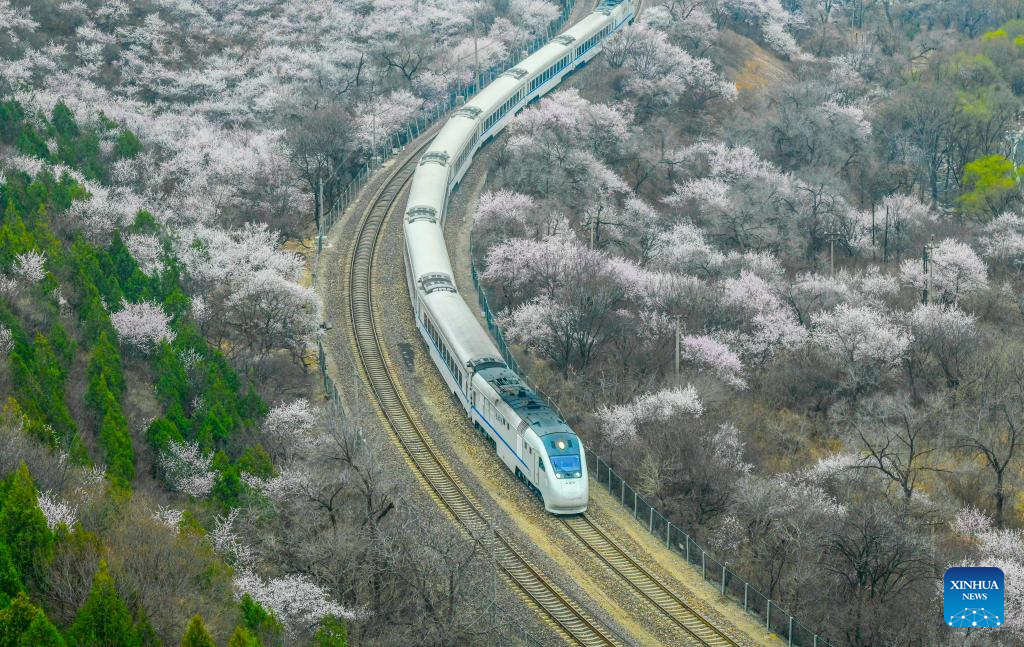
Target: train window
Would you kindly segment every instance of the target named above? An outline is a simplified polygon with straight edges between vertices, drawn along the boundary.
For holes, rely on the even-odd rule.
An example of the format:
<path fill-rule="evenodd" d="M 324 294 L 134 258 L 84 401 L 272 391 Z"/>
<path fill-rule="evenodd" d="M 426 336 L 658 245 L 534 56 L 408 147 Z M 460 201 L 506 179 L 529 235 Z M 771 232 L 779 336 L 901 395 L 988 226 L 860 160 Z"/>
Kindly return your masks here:
<path fill-rule="evenodd" d="M 540 471 L 545 472 L 546 472 L 543 459 L 538 459 L 538 464 Z"/>

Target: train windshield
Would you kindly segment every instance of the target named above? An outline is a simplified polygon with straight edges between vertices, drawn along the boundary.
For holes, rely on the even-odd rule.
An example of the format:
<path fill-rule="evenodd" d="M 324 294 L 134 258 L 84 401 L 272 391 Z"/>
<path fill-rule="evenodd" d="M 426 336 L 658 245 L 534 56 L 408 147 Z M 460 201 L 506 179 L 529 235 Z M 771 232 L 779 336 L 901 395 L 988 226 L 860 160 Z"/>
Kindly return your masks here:
<path fill-rule="evenodd" d="M 571 475 L 581 471 L 581 463 L 579 455 L 573 456 L 551 456 L 551 461 L 556 472 L 560 472 L 573 473 Z"/>
<path fill-rule="evenodd" d="M 578 478 L 582 476 L 582 470 L 579 441 L 574 435 L 558 433 L 545 436 L 544 440 L 556 478 Z"/>

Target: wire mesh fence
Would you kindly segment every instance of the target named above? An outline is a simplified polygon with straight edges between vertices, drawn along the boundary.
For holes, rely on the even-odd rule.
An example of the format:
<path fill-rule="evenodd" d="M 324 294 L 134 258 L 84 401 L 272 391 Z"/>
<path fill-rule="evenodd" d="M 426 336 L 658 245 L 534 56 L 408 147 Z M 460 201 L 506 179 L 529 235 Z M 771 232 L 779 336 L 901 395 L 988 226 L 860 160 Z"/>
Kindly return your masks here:
<path fill-rule="evenodd" d="M 602 459 L 592 451 L 587 451 L 587 462 L 591 477 L 629 510 L 636 521 L 646 527 L 648 531 L 700 572 L 703 579 L 716 587 L 722 595 L 743 606 L 744 610 L 756 617 L 770 630 L 787 642 L 790 647 L 832 647 L 827 639 L 799 622 L 795 617 L 728 568 L 727 562 L 717 560 L 678 526 L 674 524 L 649 503 Z M 524 375 L 512 354 L 490 305 L 474 263 L 470 270 L 480 306 L 489 330 L 509 367 L 513 370 L 546 401 L 557 410 L 552 401 Z"/>
<path fill-rule="evenodd" d="M 791 614 L 730 569 L 727 563 L 718 560 L 678 526 L 674 524 L 649 503 L 602 459 L 593 452 L 587 452 L 587 462 L 591 477 L 629 510 L 632 516 L 670 549 L 684 559 L 701 574 L 703 579 L 714 586 L 722 595 L 740 605 L 749 613 L 756 617 L 770 630 L 792 646 L 803 647 L 832 647 L 827 639 L 804 625 Z"/>

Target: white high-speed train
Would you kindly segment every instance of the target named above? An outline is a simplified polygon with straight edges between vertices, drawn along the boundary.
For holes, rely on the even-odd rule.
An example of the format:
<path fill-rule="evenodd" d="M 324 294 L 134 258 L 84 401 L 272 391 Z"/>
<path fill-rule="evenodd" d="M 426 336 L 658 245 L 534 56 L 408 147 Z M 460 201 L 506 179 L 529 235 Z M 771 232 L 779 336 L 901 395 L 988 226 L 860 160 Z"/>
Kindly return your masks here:
<path fill-rule="evenodd" d="M 493 445 L 499 458 L 543 500 L 546 511 L 558 514 L 584 513 L 588 502 L 588 477 L 583 446 L 568 424 L 509 369 L 497 348 L 456 289 L 443 231 L 448 197 L 467 170 L 477 149 L 502 129 L 519 109 L 554 88 L 562 79 L 598 53 L 603 40 L 634 18 L 632 0 L 605 0 L 592 13 L 490 83 L 449 118 L 419 160 L 412 182 L 404 224 L 407 280 L 417 324 L 444 379 L 476 427 Z"/>

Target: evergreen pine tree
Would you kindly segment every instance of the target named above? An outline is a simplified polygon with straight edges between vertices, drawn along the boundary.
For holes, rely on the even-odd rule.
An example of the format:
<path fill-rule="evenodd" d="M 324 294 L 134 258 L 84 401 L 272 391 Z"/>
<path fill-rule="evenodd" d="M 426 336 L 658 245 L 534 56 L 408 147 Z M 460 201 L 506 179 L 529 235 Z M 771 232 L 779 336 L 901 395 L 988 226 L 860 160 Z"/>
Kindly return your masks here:
<path fill-rule="evenodd" d="M 21 575 L 14 562 L 9 549 L 2 539 L 0 539 L 0 608 L 6 607 L 10 600 L 24 589 Z"/>
<path fill-rule="evenodd" d="M 129 488 L 135 476 L 134 453 L 131 441 L 131 433 L 120 406 L 113 395 L 105 385 L 105 381 L 101 380 L 100 396 L 102 400 L 103 415 L 100 426 L 98 437 L 104 451 L 104 456 L 108 467 L 107 474 L 111 481 L 122 487 Z"/>
<path fill-rule="evenodd" d="M 0 611 L 0 647 L 63 647 L 64 641 L 57 630 L 45 615 L 42 610 L 32 604 L 26 594 L 21 592 L 8 607 Z"/>
<path fill-rule="evenodd" d="M 106 563 L 101 561 L 87 598 L 77 613 L 68 634 L 71 644 L 81 647 L 141 647 L 141 641 L 129 610 L 116 591 L 113 581 L 108 572 Z"/>
<path fill-rule="evenodd" d="M 263 643 L 251 632 L 243 626 L 239 625 L 235 630 L 228 643 L 228 647 L 263 647 Z"/>
<path fill-rule="evenodd" d="M 314 637 L 314 643 L 315 647 L 347 647 L 347 627 L 344 621 L 338 618 L 332 617 L 327 617 L 322 622 L 317 632 Z"/>
<path fill-rule="evenodd" d="M 32 621 L 28 627 L 21 635 L 17 643 L 17 647 L 65 647 L 65 642 L 62 636 L 58 630 L 41 610 Z"/>
<path fill-rule="evenodd" d="M 106 331 L 101 331 L 91 352 L 88 368 L 89 385 L 86 396 L 87 400 L 95 409 L 100 404 L 93 394 L 94 384 L 101 377 L 106 381 L 106 385 L 116 396 L 120 396 L 124 390 L 124 381 L 122 365 L 119 350 L 111 341 Z"/>
<path fill-rule="evenodd" d="M 199 615 L 195 615 L 190 621 L 182 640 L 181 647 L 216 647 L 203 622 Z"/>
<path fill-rule="evenodd" d="M 14 565 L 23 577 L 32 578 L 53 554 L 54 538 L 39 507 L 35 488 L 26 465 L 23 461 L 18 469 L 11 477 L 6 487 L 2 509 L 0 509 L 0 541 L 8 547 Z"/>
<path fill-rule="evenodd" d="M 52 123 L 57 135 L 68 138 L 72 138 L 76 137 L 81 133 L 73 113 L 63 101 L 58 101 L 54 107 L 52 113 Z"/>

